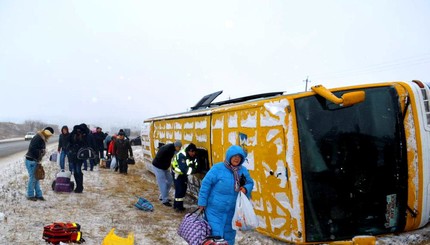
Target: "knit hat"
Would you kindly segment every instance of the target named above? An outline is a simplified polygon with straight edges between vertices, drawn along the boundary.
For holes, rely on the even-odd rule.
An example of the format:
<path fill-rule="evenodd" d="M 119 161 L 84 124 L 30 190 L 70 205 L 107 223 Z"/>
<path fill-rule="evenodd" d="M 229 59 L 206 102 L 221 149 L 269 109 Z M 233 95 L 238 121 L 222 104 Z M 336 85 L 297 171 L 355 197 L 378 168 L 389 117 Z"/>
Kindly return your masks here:
<path fill-rule="evenodd" d="M 48 136 L 52 136 L 54 133 L 54 131 L 52 127 L 46 127 L 42 130 L 44 134 L 44 135 Z"/>
<path fill-rule="evenodd" d="M 182 147 L 182 144 L 180 140 L 176 140 L 174 143 L 174 146 L 177 147 Z"/>

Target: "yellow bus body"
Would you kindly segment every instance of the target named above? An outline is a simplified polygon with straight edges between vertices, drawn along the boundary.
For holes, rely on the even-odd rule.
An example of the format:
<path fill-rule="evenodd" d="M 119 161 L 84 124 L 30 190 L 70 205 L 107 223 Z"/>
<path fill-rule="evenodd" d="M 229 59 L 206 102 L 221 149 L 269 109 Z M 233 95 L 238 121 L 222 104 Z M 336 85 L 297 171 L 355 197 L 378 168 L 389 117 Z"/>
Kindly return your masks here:
<path fill-rule="evenodd" d="M 229 104 L 176 114 L 151 118 L 144 121 L 142 137 L 146 168 L 151 169 L 151 164 L 160 143 L 170 143 L 180 139 L 184 144 L 192 142 L 198 147 L 207 151 L 209 166 L 224 160 L 224 154 L 230 145 L 241 145 L 248 154 L 245 164 L 256 183 L 252 192 L 252 202 L 259 221 L 258 232 L 279 240 L 299 244 L 309 244 L 306 235 L 302 168 L 298 130 L 295 101 L 302 98 L 317 95 L 312 91 L 294 94 L 284 94 L 271 97 Z M 414 230 L 427 224 L 429 220 L 430 187 L 429 176 L 429 126 L 425 116 L 425 104 L 421 103 L 422 89 L 412 82 L 389 82 L 383 83 L 352 86 L 333 89 L 329 91 L 360 91 L 364 89 L 382 87 L 395 87 L 401 109 L 405 111 L 404 128 L 407 146 L 407 201 L 408 211 L 404 214 L 406 218 L 404 231 Z M 325 243 L 342 244 L 360 244 L 356 241 L 373 243 L 375 238 L 371 236 L 367 238 L 357 234 L 355 239 L 336 241 L 324 241 Z M 203 178 L 204 174 L 197 174 L 192 181 Z M 363 120 L 372 120 L 367 118 L 363 114 Z"/>

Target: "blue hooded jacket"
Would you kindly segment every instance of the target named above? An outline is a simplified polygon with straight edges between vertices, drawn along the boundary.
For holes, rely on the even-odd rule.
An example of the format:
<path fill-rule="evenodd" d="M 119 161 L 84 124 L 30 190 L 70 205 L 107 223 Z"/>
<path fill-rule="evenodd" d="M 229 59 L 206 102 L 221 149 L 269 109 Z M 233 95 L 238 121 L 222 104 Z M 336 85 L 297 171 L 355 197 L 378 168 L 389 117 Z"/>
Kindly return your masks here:
<path fill-rule="evenodd" d="M 236 231 L 232 229 L 232 219 L 234 215 L 236 201 L 238 194 L 234 188 L 234 176 L 233 171 L 227 168 L 222 161 L 212 166 L 203 179 L 199 193 L 198 206 L 205 206 L 205 214 L 212 229 L 212 236 L 220 236 L 227 240 L 229 244 L 234 244 Z M 246 154 L 240 146 L 234 145 L 227 150 L 225 160 L 230 163 L 230 159 L 235 155 L 241 155 L 242 159 L 239 170 L 238 169 L 239 178 L 243 174 L 247 180 L 244 186 L 247 191 L 246 196 L 250 198 L 254 183 L 247 169 L 242 165 L 246 158 Z"/>

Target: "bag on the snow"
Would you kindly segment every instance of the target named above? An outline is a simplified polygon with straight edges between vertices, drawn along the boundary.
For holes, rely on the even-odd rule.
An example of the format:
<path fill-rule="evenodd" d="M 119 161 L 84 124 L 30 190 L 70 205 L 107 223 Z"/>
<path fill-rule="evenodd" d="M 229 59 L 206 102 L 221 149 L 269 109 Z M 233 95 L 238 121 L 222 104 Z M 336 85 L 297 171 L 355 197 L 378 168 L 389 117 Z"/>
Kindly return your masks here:
<path fill-rule="evenodd" d="M 135 161 L 133 157 L 130 157 L 126 159 L 126 163 L 130 165 L 134 165 L 135 163 Z"/>
<path fill-rule="evenodd" d="M 106 164 L 107 160 L 105 158 L 101 158 L 100 161 L 99 165 L 100 163 L 100 168 L 106 168 Z"/>
<path fill-rule="evenodd" d="M 110 169 L 115 169 L 117 166 L 117 160 L 115 156 L 114 156 L 111 158 Z"/>
<path fill-rule="evenodd" d="M 45 177 L 45 172 L 43 167 L 42 164 L 38 163 L 37 164 L 35 170 L 35 179 L 38 180 L 43 180 Z"/>
<path fill-rule="evenodd" d="M 57 162 L 58 154 L 58 152 L 55 152 L 51 154 L 49 158 L 49 160 L 53 162 Z"/>
<path fill-rule="evenodd" d="M 91 159 L 95 159 L 96 157 L 96 152 L 90 147 L 79 148 L 77 155 L 77 158 L 83 160 Z"/>
<path fill-rule="evenodd" d="M 153 211 L 154 208 L 153 207 L 152 203 L 149 202 L 149 201 L 142 197 L 138 197 L 138 201 L 137 202 L 134 206 L 139 209 L 145 211 Z"/>
<path fill-rule="evenodd" d="M 186 214 L 181 223 L 177 231 L 178 235 L 182 237 L 188 244 L 193 245 L 201 245 L 204 239 L 211 234 L 211 228 L 208 222 L 203 217 L 204 213 L 197 209 L 191 213 Z"/>
<path fill-rule="evenodd" d="M 134 243 L 134 235 L 131 231 L 126 238 L 121 237 L 115 234 L 115 228 L 112 228 L 108 234 L 104 239 L 102 243 L 102 245 L 133 245 Z"/>
<path fill-rule="evenodd" d="M 61 172 L 57 173 L 56 178 L 53 182 L 52 185 L 52 190 L 56 192 L 72 192 L 74 188 L 74 183 L 75 182 L 71 181 L 71 172 L 62 170 Z"/>
<path fill-rule="evenodd" d="M 253 209 L 252 203 L 249 200 L 245 194 L 244 194 L 240 191 L 237 198 L 236 202 L 235 211 L 232 221 L 232 228 L 235 230 L 245 231 L 250 230 L 257 228 L 258 224 L 258 219 Z"/>
<path fill-rule="evenodd" d="M 219 236 L 211 236 L 207 237 L 203 240 L 202 245 L 228 245 L 228 242 L 226 240 Z"/>
<path fill-rule="evenodd" d="M 81 243 L 86 241 L 82 238 L 82 233 L 80 230 L 80 225 L 76 223 L 55 222 L 49 225 L 45 226 L 44 225 L 43 235 L 42 237 L 46 242 L 54 244 L 58 244 L 61 242 L 70 242 Z"/>

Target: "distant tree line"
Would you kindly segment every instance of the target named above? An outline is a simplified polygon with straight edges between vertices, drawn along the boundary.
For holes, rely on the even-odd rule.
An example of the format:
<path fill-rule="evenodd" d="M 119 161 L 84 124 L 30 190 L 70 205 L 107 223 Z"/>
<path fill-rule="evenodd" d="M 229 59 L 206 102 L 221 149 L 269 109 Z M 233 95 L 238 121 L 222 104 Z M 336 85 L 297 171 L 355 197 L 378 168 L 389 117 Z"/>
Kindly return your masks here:
<path fill-rule="evenodd" d="M 27 120 L 23 124 L 26 131 L 31 131 L 36 132 L 48 126 L 53 128 L 55 132 L 55 134 L 57 134 L 59 133 L 59 129 L 58 125 L 54 124 L 49 124 L 41 121 Z"/>
<path fill-rule="evenodd" d="M 51 124 L 44 122 L 32 120 L 26 120 L 23 124 L 19 124 L 10 122 L 0 122 L 0 139 L 5 139 L 23 137 L 28 132 L 36 132 L 48 126 L 52 127 L 54 130 L 57 136 L 60 132 L 59 126 L 55 124 Z"/>

